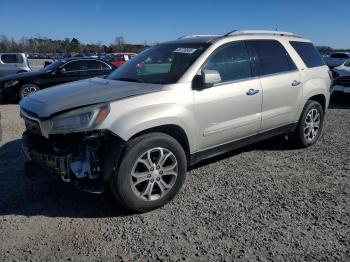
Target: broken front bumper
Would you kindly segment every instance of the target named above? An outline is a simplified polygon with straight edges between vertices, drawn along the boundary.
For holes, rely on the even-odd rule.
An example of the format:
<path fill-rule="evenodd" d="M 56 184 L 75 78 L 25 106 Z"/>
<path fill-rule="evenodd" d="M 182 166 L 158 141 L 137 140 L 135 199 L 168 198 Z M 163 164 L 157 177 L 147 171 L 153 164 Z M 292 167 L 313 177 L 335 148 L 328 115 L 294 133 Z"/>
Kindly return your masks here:
<path fill-rule="evenodd" d="M 71 156 L 69 154 L 60 156 L 56 155 L 53 150 L 51 150 L 47 143 L 43 138 L 41 142 L 39 138 L 33 139 L 29 134 L 24 133 L 22 137 L 22 151 L 26 157 L 27 161 L 32 161 L 38 164 L 42 167 L 51 172 L 61 177 L 64 182 L 70 182 L 69 173 L 69 165 L 70 161 L 69 160 Z"/>
<path fill-rule="evenodd" d="M 28 161 L 33 162 L 37 164 L 46 170 L 60 177 L 65 182 L 71 182 L 82 190 L 97 193 L 102 193 L 106 183 L 110 178 L 112 174 L 116 169 L 117 165 L 124 141 L 108 132 L 104 131 L 96 131 L 96 132 L 59 135 L 47 139 L 42 136 L 25 132 L 22 137 L 22 150 Z"/>

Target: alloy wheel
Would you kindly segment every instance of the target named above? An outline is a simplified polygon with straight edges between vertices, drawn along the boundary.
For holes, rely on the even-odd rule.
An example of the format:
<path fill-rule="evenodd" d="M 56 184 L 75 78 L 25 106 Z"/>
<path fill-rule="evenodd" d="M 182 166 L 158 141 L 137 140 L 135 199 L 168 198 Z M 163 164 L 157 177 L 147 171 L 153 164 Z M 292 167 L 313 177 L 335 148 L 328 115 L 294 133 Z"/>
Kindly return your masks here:
<path fill-rule="evenodd" d="M 157 200 L 164 197 L 171 189 L 174 185 L 178 175 L 178 163 L 176 157 L 170 150 L 160 147 L 156 147 L 148 150 L 141 155 L 135 162 L 132 169 L 130 181 L 132 190 L 135 195 L 143 200 L 150 201 Z"/>
<path fill-rule="evenodd" d="M 304 126 L 304 136 L 307 141 L 312 141 L 317 135 L 319 131 L 321 119 L 320 111 L 317 109 L 314 108 L 310 110 L 306 116 Z"/>
<path fill-rule="evenodd" d="M 23 88 L 22 93 L 22 97 L 25 97 L 33 93 L 38 91 L 39 89 L 35 86 L 27 86 Z"/>

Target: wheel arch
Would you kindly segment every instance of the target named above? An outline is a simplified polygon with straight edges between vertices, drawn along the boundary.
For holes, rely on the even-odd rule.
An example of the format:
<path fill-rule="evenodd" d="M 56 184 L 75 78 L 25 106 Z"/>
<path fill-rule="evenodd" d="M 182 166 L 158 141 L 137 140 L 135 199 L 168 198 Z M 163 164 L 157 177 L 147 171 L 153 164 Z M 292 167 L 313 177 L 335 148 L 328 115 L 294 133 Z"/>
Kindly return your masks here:
<path fill-rule="evenodd" d="M 133 135 L 130 139 L 130 140 L 140 136 L 143 135 L 151 133 L 155 133 L 157 132 L 166 134 L 177 140 L 184 150 L 186 154 L 187 160 L 189 160 L 190 152 L 190 146 L 188 138 L 186 133 L 184 129 L 178 125 L 174 124 L 167 124 L 163 125 L 149 128 L 141 131 Z"/>

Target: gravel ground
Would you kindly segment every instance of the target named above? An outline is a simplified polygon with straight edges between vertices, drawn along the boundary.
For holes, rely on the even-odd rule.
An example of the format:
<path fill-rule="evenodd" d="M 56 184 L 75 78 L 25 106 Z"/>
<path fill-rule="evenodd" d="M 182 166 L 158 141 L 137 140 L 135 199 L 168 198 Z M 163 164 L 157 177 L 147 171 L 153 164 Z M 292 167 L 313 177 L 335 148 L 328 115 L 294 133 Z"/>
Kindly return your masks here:
<path fill-rule="evenodd" d="M 171 203 L 160 209 L 144 214 L 131 214 L 116 204 L 110 194 L 94 195 L 80 192 L 54 178 L 38 173 L 37 179 L 31 180 L 23 176 L 23 158 L 20 153 L 20 135 L 24 127 L 18 116 L 17 105 L 0 105 L 2 115 L 3 145 L 0 149 L 0 260 L 22 260 L 135 261 L 163 260 L 226 261 L 239 260 L 276 261 L 300 261 L 304 260 L 325 261 L 350 261 L 350 96 L 333 98 L 322 137 L 316 145 L 308 149 L 294 150 L 282 138 L 275 138 L 211 160 L 189 171 L 184 189 Z"/>

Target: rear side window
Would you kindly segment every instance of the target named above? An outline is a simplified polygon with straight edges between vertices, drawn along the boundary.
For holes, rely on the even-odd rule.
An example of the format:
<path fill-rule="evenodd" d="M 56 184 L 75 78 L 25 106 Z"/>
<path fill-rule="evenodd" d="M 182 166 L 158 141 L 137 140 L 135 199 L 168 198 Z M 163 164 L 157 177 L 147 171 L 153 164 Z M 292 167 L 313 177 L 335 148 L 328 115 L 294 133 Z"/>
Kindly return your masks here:
<path fill-rule="evenodd" d="M 340 59 L 348 59 L 349 57 L 349 55 L 342 53 L 334 53 L 330 55 L 331 58 Z"/>
<path fill-rule="evenodd" d="M 218 50 L 215 54 L 211 56 L 202 69 L 213 70 L 218 71 L 220 75 L 223 82 L 232 81 L 251 77 L 252 76 L 251 72 L 250 59 L 247 49 L 244 42 L 234 42 L 234 43 L 226 45 L 218 49 Z"/>
<path fill-rule="evenodd" d="M 322 57 L 318 51 L 314 46 L 312 43 L 305 42 L 291 41 L 290 43 L 302 59 L 305 64 L 308 68 L 323 66 L 325 65 L 325 63 Z"/>
<path fill-rule="evenodd" d="M 88 60 L 86 61 L 87 65 L 87 69 L 90 70 L 102 70 L 103 68 L 103 66 L 101 62 L 96 60 Z"/>
<path fill-rule="evenodd" d="M 86 65 L 84 64 L 86 64 L 84 60 L 80 61 L 75 61 L 67 63 L 64 67 L 64 69 L 68 72 L 74 71 L 78 71 L 85 70 L 86 69 Z"/>
<path fill-rule="evenodd" d="M 260 75 L 266 75 L 273 74 L 290 71 L 296 69 L 296 67 L 285 48 L 278 41 L 272 40 L 253 40 L 251 42 L 256 52 L 259 59 L 260 69 Z"/>
<path fill-rule="evenodd" d="M 23 59 L 21 55 L 17 54 L 5 54 L 1 55 L 1 61 L 4 63 L 23 63 Z"/>

